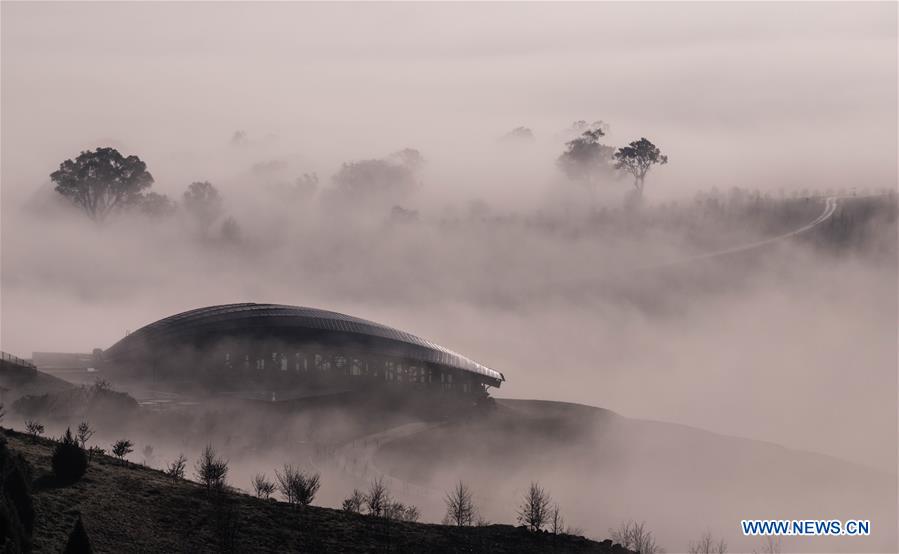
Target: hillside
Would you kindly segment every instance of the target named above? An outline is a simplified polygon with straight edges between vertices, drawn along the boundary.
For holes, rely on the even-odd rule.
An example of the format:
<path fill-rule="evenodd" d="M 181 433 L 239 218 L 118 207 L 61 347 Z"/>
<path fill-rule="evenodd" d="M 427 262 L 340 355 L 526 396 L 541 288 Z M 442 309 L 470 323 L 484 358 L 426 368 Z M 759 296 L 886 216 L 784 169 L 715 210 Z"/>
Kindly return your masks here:
<path fill-rule="evenodd" d="M 404 436 L 381 445 L 371 463 L 384 474 L 434 491 L 430 501 L 419 501 L 424 513 L 437 508 L 441 492 L 461 476 L 477 491 L 483 491 L 480 504 L 489 516 L 502 520 L 511 513 L 522 484 L 538 478 L 564 510 L 572 524 L 583 528 L 588 535 L 602 536 L 627 519 L 645 520 L 663 547 L 670 551 L 681 551 L 707 529 L 725 538 L 734 551 L 750 551 L 760 545 L 739 533 L 739 521 L 744 518 L 793 518 L 803 516 L 844 518 L 863 517 L 872 521 L 871 537 L 807 538 L 784 544 L 786 550 L 813 552 L 896 552 L 896 476 L 823 455 L 791 449 L 770 443 L 726 436 L 676 424 L 631 419 L 600 408 L 549 401 L 497 399 L 497 409 L 482 418 L 437 426 L 423 433 Z"/>
<path fill-rule="evenodd" d="M 7 389 L 4 393 L 4 402 L 11 404 L 15 400 L 23 396 L 61 392 L 73 388 L 72 384 L 66 381 L 38 370 L 4 364 L 0 369 L 0 387 Z"/>
<path fill-rule="evenodd" d="M 65 486 L 56 485 L 49 470 L 53 442 L 45 439 L 36 440 L 15 431 L 4 430 L 10 450 L 21 453 L 32 469 L 35 519 L 33 545 L 34 552 L 62 552 L 79 512 L 95 552 L 341 552 L 526 552 L 627 553 L 624 549 L 607 541 L 600 543 L 580 537 L 534 533 L 507 524 L 464 528 L 432 524 L 389 522 L 382 519 L 312 506 L 302 511 L 281 502 L 262 500 L 240 493 L 211 494 L 198 484 L 187 481 L 172 482 L 162 472 L 131 464 L 126 466 L 107 456 L 96 457 L 84 477 L 77 483 Z"/>

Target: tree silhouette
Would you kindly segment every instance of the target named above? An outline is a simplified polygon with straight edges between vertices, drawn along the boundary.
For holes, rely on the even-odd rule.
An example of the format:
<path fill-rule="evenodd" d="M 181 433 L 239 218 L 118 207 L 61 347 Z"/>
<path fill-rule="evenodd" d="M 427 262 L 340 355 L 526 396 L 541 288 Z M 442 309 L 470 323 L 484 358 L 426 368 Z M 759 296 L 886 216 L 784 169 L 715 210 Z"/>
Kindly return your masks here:
<path fill-rule="evenodd" d="M 691 541 L 688 550 L 689 554 L 727 554 L 727 544 L 722 538 L 716 542 L 710 532 L 705 532 L 696 543 Z"/>
<path fill-rule="evenodd" d="M 137 204 L 140 200 L 142 191 L 152 185 L 154 181 L 152 175 L 146 170 L 146 164 L 136 156 L 123 157 L 115 148 L 100 148 L 93 151 L 84 151 L 74 160 L 69 159 L 61 163 L 59 169 L 50 175 L 51 181 L 56 184 L 55 190 L 78 206 L 93 220 L 102 221 L 114 210 L 130 205 Z"/>
<path fill-rule="evenodd" d="M 129 440 L 125 439 L 121 439 L 112 444 L 112 451 L 115 456 L 119 459 L 121 463 L 125 463 L 125 458 L 129 453 L 133 452 L 133 443 Z"/>
<path fill-rule="evenodd" d="M 208 181 L 191 183 L 183 195 L 183 203 L 184 207 L 197 221 L 204 233 L 208 230 L 209 226 L 221 215 L 222 209 L 222 199 L 217 189 Z"/>
<path fill-rule="evenodd" d="M 637 522 L 632 520 L 621 524 L 617 529 L 610 529 L 610 537 L 613 542 L 621 544 L 623 547 L 642 554 L 660 554 L 665 551 L 657 544 L 652 532 L 647 529 L 644 522 Z"/>
<path fill-rule="evenodd" d="M 668 162 L 668 157 L 662 154 L 659 148 L 644 137 L 639 140 L 631 142 L 628 146 L 620 148 L 615 152 L 616 168 L 626 170 L 634 176 L 634 186 L 639 196 L 643 194 L 645 176 L 654 164 L 663 165 Z"/>
<path fill-rule="evenodd" d="M 468 487 L 461 481 L 446 495 L 445 502 L 447 509 L 445 519 L 448 522 L 457 526 L 469 526 L 473 524 L 475 515 L 475 509 L 473 504 L 472 495 Z"/>
<path fill-rule="evenodd" d="M 174 215 L 177 210 L 177 204 L 166 195 L 153 192 L 149 192 L 141 198 L 137 204 L 142 214 L 154 219 L 160 219 Z"/>
<path fill-rule="evenodd" d="M 572 180 L 579 181 L 592 188 L 599 176 L 612 174 L 612 161 L 615 150 L 611 147 L 598 142 L 605 134 L 603 130 L 599 128 L 586 130 L 578 137 L 566 143 L 566 149 L 557 160 L 557 166 Z"/>
<path fill-rule="evenodd" d="M 550 507 L 551 503 L 551 499 L 548 493 L 536 482 L 532 482 L 519 507 L 518 512 L 518 521 L 534 531 L 539 531 L 550 521 L 551 513 Z"/>

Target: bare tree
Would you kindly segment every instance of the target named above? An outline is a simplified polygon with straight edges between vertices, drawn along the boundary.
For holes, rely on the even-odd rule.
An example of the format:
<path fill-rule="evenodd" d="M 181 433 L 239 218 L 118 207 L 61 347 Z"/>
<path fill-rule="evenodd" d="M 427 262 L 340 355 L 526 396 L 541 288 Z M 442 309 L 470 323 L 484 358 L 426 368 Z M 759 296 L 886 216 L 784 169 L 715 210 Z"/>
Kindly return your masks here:
<path fill-rule="evenodd" d="M 385 512 L 385 517 L 390 520 L 394 521 L 415 522 L 420 518 L 420 511 L 413 505 L 406 505 L 398 501 L 394 501 L 389 503 Z"/>
<path fill-rule="evenodd" d="M 351 495 L 345 499 L 342 504 L 342 509 L 347 512 L 354 513 L 361 513 L 362 507 L 366 501 L 366 497 L 358 489 L 354 489 Z"/>
<path fill-rule="evenodd" d="M 724 540 L 722 539 L 716 542 L 710 532 L 705 532 L 696 543 L 690 542 L 688 550 L 689 554 L 726 554 L 727 550 L 727 546 Z"/>
<path fill-rule="evenodd" d="M 226 483 L 226 478 L 228 471 L 228 462 L 219 457 L 212 445 L 207 445 L 202 452 L 200 457 L 195 466 L 195 473 L 198 480 L 206 486 L 207 490 L 224 490 Z"/>
<path fill-rule="evenodd" d="M 564 520 L 561 514 L 560 509 L 558 504 L 554 504 L 553 508 L 550 511 L 549 523 L 550 531 L 552 534 L 556 535 L 565 533 Z"/>
<path fill-rule="evenodd" d="M 252 484 L 254 492 L 257 498 L 265 499 L 269 499 L 271 495 L 275 490 L 275 484 L 266 478 L 265 474 L 256 474 L 252 480 Z"/>
<path fill-rule="evenodd" d="M 124 464 L 125 458 L 129 453 L 133 452 L 133 443 L 129 440 L 125 439 L 121 439 L 112 444 L 112 451 L 115 456 L 120 460 Z"/>
<path fill-rule="evenodd" d="M 664 554 L 664 549 L 657 545 L 654 537 L 651 531 L 647 530 L 644 522 L 638 523 L 632 520 L 619 525 L 617 529 L 610 529 L 610 533 L 612 541 L 620 544 L 626 548 L 644 554 Z"/>
<path fill-rule="evenodd" d="M 33 420 L 27 419 L 29 420 L 25 420 L 25 425 L 26 431 L 32 438 L 34 440 L 45 432 L 45 429 L 43 425 Z"/>
<path fill-rule="evenodd" d="M 445 520 L 448 522 L 457 526 L 469 526 L 473 524 L 475 515 L 475 508 L 473 504 L 472 495 L 468 487 L 461 481 L 445 496 L 446 512 Z"/>
<path fill-rule="evenodd" d="M 765 536 L 763 544 L 761 550 L 753 550 L 753 554 L 781 554 L 781 542 L 780 537 L 772 536 Z"/>
<path fill-rule="evenodd" d="M 82 449 L 85 449 L 87 441 L 94 435 L 94 431 L 89 425 L 87 421 L 82 421 L 79 425 L 77 429 L 77 437 Z"/>
<path fill-rule="evenodd" d="M 277 484 L 277 488 L 284 498 L 289 504 L 294 504 L 296 501 L 294 496 L 295 490 L 293 483 L 296 479 L 296 474 L 300 471 L 292 465 L 285 464 L 283 467 L 283 472 L 279 472 L 276 468 L 275 473 Z"/>
<path fill-rule="evenodd" d="M 538 483 L 532 481 L 518 509 L 518 521 L 534 531 L 540 530 L 549 522 L 551 497 Z"/>
<path fill-rule="evenodd" d="M 367 508 L 368 514 L 377 517 L 384 516 L 390 502 L 389 493 L 381 478 L 371 481 L 368 492 L 365 496 L 365 503 Z"/>
<path fill-rule="evenodd" d="M 288 503 L 303 506 L 307 506 L 312 502 L 320 487 L 320 476 L 316 473 L 306 473 L 291 465 L 285 464 L 283 467 L 283 472 L 275 471 L 279 491 L 284 496 Z"/>
<path fill-rule="evenodd" d="M 4 419 L 3 418 L 6 414 L 5 407 L 3 403 L 0 403 L 0 420 Z"/>
<path fill-rule="evenodd" d="M 183 454 L 179 454 L 178 458 L 169 464 L 165 472 L 166 475 L 174 482 L 184 478 L 187 458 Z"/>

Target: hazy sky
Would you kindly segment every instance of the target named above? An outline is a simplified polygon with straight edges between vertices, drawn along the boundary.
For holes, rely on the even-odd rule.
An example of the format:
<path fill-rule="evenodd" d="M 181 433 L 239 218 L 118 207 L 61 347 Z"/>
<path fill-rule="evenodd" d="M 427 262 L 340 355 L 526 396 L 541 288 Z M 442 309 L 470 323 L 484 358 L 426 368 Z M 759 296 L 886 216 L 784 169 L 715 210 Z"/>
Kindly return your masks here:
<path fill-rule="evenodd" d="M 855 185 L 863 173 L 865 182 L 892 185 L 896 147 L 896 3 L 435 4 L 141 3 L 2 3 L 4 194 L 39 185 L 60 160 L 100 143 L 113 143 L 140 154 L 152 167 L 159 189 L 180 188 L 186 179 L 217 177 L 226 170 L 207 156 L 240 128 L 272 151 L 326 175 L 347 158 L 371 157 L 409 145 L 420 148 L 448 176 L 501 134 L 518 125 L 530 126 L 549 153 L 560 150 L 555 134 L 575 119 L 602 119 L 612 124 L 609 142 L 620 144 L 646 134 L 670 154 L 673 163 L 657 176 L 659 195 L 676 195 L 686 187 Z M 435 189 L 467 187 L 455 181 Z"/>

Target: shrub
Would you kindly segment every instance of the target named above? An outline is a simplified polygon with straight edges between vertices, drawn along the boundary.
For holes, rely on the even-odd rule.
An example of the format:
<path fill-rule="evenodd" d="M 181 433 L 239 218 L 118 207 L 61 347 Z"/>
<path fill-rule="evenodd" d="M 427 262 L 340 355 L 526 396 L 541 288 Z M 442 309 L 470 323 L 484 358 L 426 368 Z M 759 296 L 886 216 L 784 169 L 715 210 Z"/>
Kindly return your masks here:
<path fill-rule="evenodd" d="M 275 471 L 279 491 L 284 496 L 288 503 L 303 506 L 305 507 L 311 503 L 320 487 L 320 476 L 316 473 L 305 473 L 299 469 L 286 464 L 283 467 L 283 472 Z"/>
<path fill-rule="evenodd" d="M 77 429 L 77 437 L 82 449 L 86 449 L 86 442 L 94 435 L 94 431 L 86 421 L 82 421 L 79 425 Z"/>
<path fill-rule="evenodd" d="M 420 518 L 420 511 L 413 505 L 406 505 L 397 501 L 389 503 L 385 511 L 385 517 L 390 520 L 396 521 L 415 522 Z"/>
<path fill-rule="evenodd" d="M 620 544 L 626 548 L 644 554 L 658 554 L 664 551 L 656 542 L 652 532 L 646 529 L 645 522 L 637 522 L 632 520 L 621 524 L 617 529 L 610 529 L 610 537 L 612 541 Z"/>
<path fill-rule="evenodd" d="M 43 425 L 33 420 L 29 419 L 25 421 L 26 432 L 31 436 L 33 441 L 40 435 L 41 435 L 46 431 Z"/>
<path fill-rule="evenodd" d="M 361 513 L 362 507 L 366 501 L 365 495 L 362 494 L 358 489 L 354 489 L 351 495 L 342 502 L 342 509 L 347 512 L 354 513 Z"/>
<path fill-rule="evenodd" d="M 173 482 L 184 478 L 187 458 L 183 454 L 179 454 L 179 457 L 175 461 L 171 462 L 165 472 L 165 473 Z"/>
<path fill-rule="evenodd" d="M 384 516 L 390 503 L 389 493 L 381 478 L 371 482 L 368 493 L 365 496 L 365 503 L 367 508 L 368 514 L 377 517 Z"/>
<path fill-rule="evenodd" d="M 95 455 L 98 457 L 106 454 L 106 450 L 97 446 L 92 446 L 87 450 L 89 462 L 92 462 Z"/>
<path fill-rule="evenodd" d="M 268 499 L 275 490 L 275 484 L 268 480 L 264 474 L 256 474 L 252 480 L 252 484 L 256 498 Z"/>
<path fill-rule="evenodd" d="M 207 490 L 223 490 L 226 485 L 226 478 L 228 471 L 228 462 L 218 457 L 217 453 L 211 445 L 207 445 L 204 449 L 195 467 L 195 471 L 197 479 L 206 486 Z"/>
<path fill-rule="evenodd" d="M 120 460 L 124 464 L 125 458 L 129 453 L 133 452 L 133 444 L 130 440 L 122 439 L 115 442 L 112 446 L 112 451 L 115 456 Z"/>
<path fill-rule="evenodd" d="M 78 440 L 74 437 L 69 428 L 57 443 L 52 456 L 51 463 L 53 472 L 60 481 L 68 483 L 77 481 L 83 476 L 87 469 L 88 461 L 86 454 L 79 445 Z"/>

